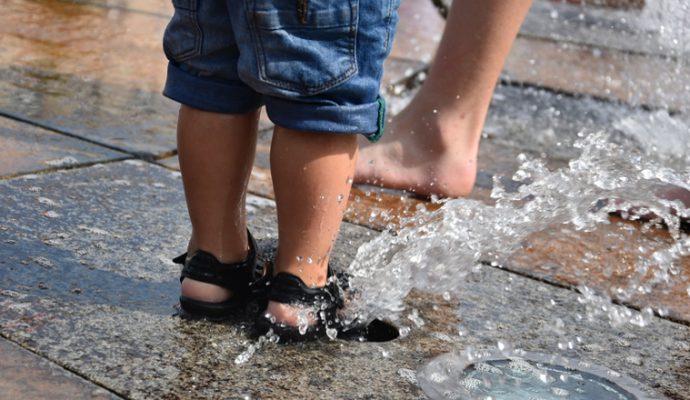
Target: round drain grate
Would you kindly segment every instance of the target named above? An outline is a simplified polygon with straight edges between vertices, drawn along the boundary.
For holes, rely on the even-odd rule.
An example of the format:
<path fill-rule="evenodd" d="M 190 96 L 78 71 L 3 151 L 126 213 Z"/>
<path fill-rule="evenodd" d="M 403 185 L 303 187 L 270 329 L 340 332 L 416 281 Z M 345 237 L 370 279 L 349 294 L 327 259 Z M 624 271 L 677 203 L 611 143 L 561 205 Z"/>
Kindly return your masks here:
<path fill-rule="evenodd" d="M 422 389 L 431 399 L 484 400 L 592 400 L 660 400 L 664 399 L 631 378 L 606 368 L 589 363 L 544 354 L 516 351 L 508 355 L 495 351 L 478 354 L 463 352 L 445 354 L 432 360 L 418 371 L 417 379 Z"/>

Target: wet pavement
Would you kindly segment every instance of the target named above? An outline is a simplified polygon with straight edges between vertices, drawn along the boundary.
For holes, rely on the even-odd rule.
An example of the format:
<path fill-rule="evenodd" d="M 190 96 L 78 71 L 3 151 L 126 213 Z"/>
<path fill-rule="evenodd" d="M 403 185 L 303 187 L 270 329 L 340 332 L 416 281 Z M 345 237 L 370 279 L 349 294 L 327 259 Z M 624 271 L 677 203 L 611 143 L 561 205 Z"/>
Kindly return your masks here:
<path fill-rule="evenodd" d="M 670 242 L 669 232 L 615 219 L 589 233 L 558 226 L 530 236 L 519 251 L 496 268 L 487 265 L 473 271 L 449 299 L 415 291 L 405 299 L 409 309 L 398 324 L 412 328 L 408 336 L 388 343 L 324 342 L 300 346 L 257 345 L 248 335 L 249 319 L 223 324 L 184 321 L 175 316 L 179 270 L 169 259 L 183 250 L 190 231 L 175 154 L 175 104 L 160 96 L 166 66 L 159 41 L 171 8 L 167 0 L 9 1 L 0 17 L 0 107 L 0 198 L 4 207 L 0 225 L 0 392 L 14 398 L 57 398 L 168 398 L 424 398 L 414 379 L 414 371 L 433 356 L 456 349 L 495 347 L 499 341 L 530 351 L 554 353 L 585 360 L 625 373 L 671 399 L 690 399 L 690 313 L 687 296 L 690 258 L 680 258 L 677 284 L 648 294 L 618 300 L 622 308 L 662 310 L 644 327 L 613 327 L 601 317 L 590 319 L 576 289 L 585 286 L 604 291 L 625 284 L 635 260 L 627 255 L 630 248 L 653 250 Z M 673 119 L 687 123 L 690 104 L 687 53 L 644 29 L 645 21 L 631 18 L 621 23 L 621 11 L 537 1 L 515 46 L 493 100 L 480 150 L 478 182 L 470 198 L 490 204 L 494 176 L 513 189 L 518 153 L 544 158 L 550 168 L 560 168 L 579 155 L 572 145 L 581 133 L 617 126 L 622 141 L 643 148 L 623 133 L 629 121 Z M 400 109 L 415 91 L 416 82 L 430 61 L 444 24 L 430 1 L 404 0 L 399 33 L 383 79 L 393 111 Z M 360 185 L 353 190 L 345 225 L 334 252 L 334 266 L 345 268 L 361 244 L 422 209 L 436 209 L 440 205 L 399 193 Z M 253 231 L 266 258 L 275 248 L 276 229 L 269 165 L 270 122 L 264 117 L 250 189 L 248 212 Z"/>

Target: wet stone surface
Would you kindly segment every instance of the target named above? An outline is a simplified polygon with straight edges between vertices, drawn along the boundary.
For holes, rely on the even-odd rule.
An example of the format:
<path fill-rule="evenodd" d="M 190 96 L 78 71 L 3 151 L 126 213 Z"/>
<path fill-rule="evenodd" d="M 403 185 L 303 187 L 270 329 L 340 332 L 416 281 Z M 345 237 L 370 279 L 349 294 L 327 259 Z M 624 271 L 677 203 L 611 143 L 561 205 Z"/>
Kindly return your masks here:
<path fill-rule="evenodd" d="M 456 349 L 493 347 L 500 340 L 526 350 L 557 353 L 594 362 L 628 374 L 672 398 L 687 399 L 690 327 L 652 318 L 647 328 L 628 326 L 613 329 L 604 321 L 588 321 L 577 294 L 489 267 L 480 268 L 462 280 L 453 301 L 414 291 L 407 299 L 408 309 L 398 324 L 412 328 L 410 335 L 389 343 L 323 342 L 296 346 L 260 345 L 249 339 L 249 318 L 221 324 L 186 321 L 173 316 L 178 291 L 177 270 L 168 260 L 183 249 L 189 230 L 179 177 L 175 172 L 137 161 L 123 162 L 0 182 L 0 196 L 9 213 L 0 226 L 0 329 L 2 335 L 128 398 L 232 398 L 248 395 L 253 398 L 318 397 L 341 398 L 375 398 L 384 393 L 391 398 L 424 398 L 414 383 L 414 370 L 431 357 Z M 273 202 L 252 196 L 249 200 L 250 225 L 265 256 L 275 247 L 276 234 Z M 334 262 L 337 268 L 345 267 L 360 245 L 377 233 L 346 223 L 335 249 Z M 245 356 L 247 363 L 234 363 Z"/>
<path fill-rule="evenodd" d="M 677 320 L 690 324 L 690 307 L 687 290 L 690 279 L 690 257 L 681 257 L 674 262 L 675 267 L 667 281 L 656 281 L 654 273 L 660 273 L 660 267 L 656 264 L 640 277 L 640 260 L 651 257 L 654 253 L 669 246 L 673 242 L 667 230 L 661 228 L 651 229 L 642 227 L 640 223 L 622 221 L 618 218 L 612 218 L 611 224 L 589 232 L 578 231 L 571 226 L 555 226 L 530 236 L 523 244 L 525 248 L 512 255 L 506 264 L 510 269 L 528 273 L 533 276 L 549 281 L 568 284 L 574 286 L 586 285 L 639 309 L 649 307 L 656 312 Z M 620 290 L 631 295 L 623 295 Z"/>
<path fill-rule="evenodd" d="M 0 117 L 0 176 L 15 176 L 21 174 L 88 164 L 127 157 L 126 154 L 114 151 L 76 139 L 42 129 L 31 125 Z"/>
<path fill-rule="evenodd" d="M 24 349 L 0 337 L 0 369 L 2 373 L 0 381 L 0 392 L 6 399 L 32 399 L 47 398 L 59 400 L 96 399 L 116 399 L 120 398 L 105 390 L 65 370 L 59 366 Z"/>
<path fill-rule="evenodd" d="M 58 74 L 48 70 L 29 69 L 18 67 L 0 67 L 0 90 L 7 94 L 0 101 L 0 113 L 39 123 L 46 127 L 104 144 L 123 151 L 149 156 L 167 154 L 171 153 L 176 148 L 175 127 L 179 105 L 161 96 L 159 91 L 151 92 L 126 86 L 108 84 L 98 80 L 88 81 L 69 75 Z"/>
<path fill-rule="evenodd" d="M 167 64 L 161 46 L 162 34 L 171 12 L 169 2 L 150 2 L 134 1 L 113 3 L 98 1 L 67 1 L 56 3 L 29 3 L 13 0 L 8 5 L 0 20 L 0 90 L 7 94 L 0 99 L 0 113 L 25 119 L 147 157 L 169 155 L 175 148 L 175 127 L 178 104 L 161 96 Z M 388 60 L 384 81 L 385 86 L 397 82 L 423 67 L 418 61 Z M 273 125 L 263 113 L 260 125 L 263 130 Z"/>
<path fill-rule="evenodd" d="M 504 68 L 504 79 L 519 82 L 528 83 L 569 93 L 585 94 L 597 97 L 625 102 L 636 105 L 657 108 L 665 108 L 687 112 L 690 108 L 690 102 L 686 94 L 690 84 L 688 77 L 688 69 L 683 62 L 670 61 L 664 58 L 616 51 L 605 48 L 592 48 L 576 44 L 553 42 L 543 42 L 522 38 L 518 38 Z"/>
<path fill-rule="evenodd" d="M 177 105 L 160 95 L 165 75 L 166 62 L 162 51 L 161 38 L 167 19 L 138 13 L 66 2 L 26 2 L 11 0 L 0 17 L 0 89 L 5 95 L 0 98 L 0 112 L 17 116 L 132 152 L 154 154 L 170 152 L 175 146 L 175 126 Z"/>
<path fill-rule="evenodd" d="M 0 334 L 43 357 L 127 398 L 316 398 L 425 398 L 414 382 L 414 370 L 435 355 L 458 349 L 495 347 L 499 341 L 522 349 L 586 360 L 626 373 L 673 399 L 690 399 L 690 327 L 647 316 L 645 328 L 633 325 L 611 326 L 604 316 L 588 318 L 582 295 L 489 267 L 480 267 L 461 281 L 450 299 L 413 291 L 399 325 L 412 329 L 408 336 L 390 343 L 325 342 L 300 346 L 260 345 L 249 338 L 250 317 L 218 325 L 182 320 L 174 316 L 179 288 L 178 269 L 169 259 L 183 251 L 189 231 L 176 158 L 174 131 L 177 105 L 159 95 L 166 68 L 159 41 L 171 10 L 168 0 L 26 2 L 11 0 L 0 15 L 0 91 L 0 111 L 144 156 L 155 156 L 167 169 L 135 160 L 0 181 L 0 199 L 5 207 L 0 224 Z M 506 69 L 512 80 L 646 104 L 645 96 L 661 95 L 648 89 L 649 76 L 664 75 L 663 87 L 676 94 L 675 70 L 654 51 L 654 37 L 641 38 L 640 55 L 621 47 L 626 31 L 602 44 L 583 34 L 616 29 L 604 15 L 589 13 L 581 21 L 575 7 L 537 2 Z M 480 171 L 473 197 L 488 202 L 493 176 L 503 176 L 510 186 L 518 153 L 545 159 L 550 168 L 562 167 L 578 153 L 572 146 L 580 131 L 616 131 L 618 139 L 634 148 L 654 147 L 625 131 L 631 126 L 688 127 L 687 116 L 652 113 L 621 105 L 527 88 L 500 86 L 495 95 L 480 150 Z M 528 238 L 528 251 L 509 260 L 510 269 L 561 285 L 593 284 L 622 275 L 599 277 L 595 268 L 564 259 L 561 255 L 600 251 L 607 228 L 596 232 L 552 235 L 548 231 Z M 444 24 L 427 1 L 405 0 L 402 5 L 400 30 L 383 82 L 393 94 L 399 88 L 389 86 L 415 74 L 430 60 Z M 4 147 L 11 149 L 8 176 L 35 170 L 16 161 L 20 151 L 32 151 L 37 164 L 72 156 L 81 164 L 111 158 L 114 153 L 35 128 L 25 131 L 22 124 L 0 118 Z M 413 213 L 423 202 L 361 187 L 354 190 L 348 220 L 382 230 L 400 214 Z M 274 252 L 276 233 L 273 202 L 252 195 L 249 199 L 250 224 L 265 258 Z M 346 267 L 359 246 L 377 234 L 371 230 L 346 223 L 334 253 L 334 266 Z M 271 198 L 267 131 L 262 131 L 250 191 Z M 651 306 L 686 312 L 684 288 L 663 293 Z M 57 367 L 56 381 L 45 381 L 47 387 L 64 388 L 72 379 Z M 632 228 L 622 240 L 658 243 Z M 616 251 L 599 255 L 602 263 L 627 257 Z M 95 396 L 89 386 L 75 389 L 74 398 Z M 570 10 L 542 24 L 552 7 Z M 687 161 L 682 150 L 678 160 L 664 161 L 685 168 Z M 640 83 L 634 87 L 616 86 L 622 78 Z M 606 73 L 611 79 L 601 84 L 592 73 Z M 402 101 L 392 97 L 391 108 L 399 107 Z M 55 147 L 46 138 L 60 138 Z M 264 115 L 262 129 L 271 127 Z M 555 261 L 568 265 L 553 269 Z"/>
<path fill-rule="evenodd" d="M 640 10 L 583 6 L 559 2 L 537 0 L 533 4 L 520 32 L 523 37 L 532 37 L 552 40 L 556 42 L 567 42 L 596 47 L 604 47 L 614 50 L 664 56 L 677 56 L 688 52 L 672 42 L 672 35 L 683 33 L 659 29 L 660 19 L 664 5 L 651 2 Z"/>
<path fill-rule="evenodd" d="M 672 5 L 662 2 L 649 2 L 640 10 L 627 10 L 575 5 L 564 2 L 535 1 L 520 31 L 520 38 L 516 41 L 504 70 L 506 78 L 521 82 L 526 82 L 572 93 L 587 94 L 599 97 L 625 101 L 632 104 L 665 107 L 686 112 L 690 109 L 687 93 L 690 83 L 688 77 L 690 54 L 687 47 L 681 44 L 687 41 L 687 30 L 684 25 L 679 2 L 675 11 Z"/>
<path fill-rule="evenodd" d="M 586 6 L 542 0 L 534 2 L 504 68 L 503 79 L 531 84 L 571 93 L 584 94 L 641 105 L 687 111 L 690 107 L 686 94 L 690 85 L 688 77 L 690 55 L 683 45 L 687 40 L 687 34 L 678 15 L 682 12 L 660 2 L 650 2 L 641 10 L 634 11 Z M 428 64 L 432 59 L 445 24 L 429 1 L 416 1 L 408 0 L 401 3 L 399 33 L 391 53 L 391 57 Z"/>

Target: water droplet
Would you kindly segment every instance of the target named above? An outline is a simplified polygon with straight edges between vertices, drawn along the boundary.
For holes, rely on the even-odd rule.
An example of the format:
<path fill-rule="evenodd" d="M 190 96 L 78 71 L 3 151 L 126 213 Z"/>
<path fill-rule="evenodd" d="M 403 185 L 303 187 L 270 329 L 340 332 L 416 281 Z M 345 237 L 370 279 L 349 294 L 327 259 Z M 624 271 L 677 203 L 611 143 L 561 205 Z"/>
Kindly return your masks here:
<path fill-rule="evenodd" d="M 327 336 L 330 340 L 335 340 L 337 339 L 338 333 L 337 329 L 333 328 L 326 328 L 326 332 Z"/>
<path fill-rule="evenodd" d="M 59 218 L 61 215 L 55 211 L 54 210 L 51 210 L 44 212 L 43 215 L 48 218 Z"/>
<path fill-rule="evenodd" d="M 404 338 L 408 336 L 410 332 L 410 328 L 409 327 L 401 326 L 399 330 L 400 338 Z"/>

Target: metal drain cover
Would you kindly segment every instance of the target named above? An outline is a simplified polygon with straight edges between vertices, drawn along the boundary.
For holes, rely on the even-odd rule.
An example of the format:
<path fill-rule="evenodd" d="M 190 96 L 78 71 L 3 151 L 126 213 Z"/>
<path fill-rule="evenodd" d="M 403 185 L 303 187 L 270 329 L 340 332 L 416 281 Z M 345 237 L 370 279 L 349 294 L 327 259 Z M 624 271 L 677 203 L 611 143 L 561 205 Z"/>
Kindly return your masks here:
<path fill-rule="evenodd" d="M 588 363 L 552 355 L 518 351 L 508 354 L 488 351 L 479 353 L 456 352 L 442 355 L 432 360 L 418 371 L 417 379 L 422 389 L 431 399 L 438 400 L 444 399 L 469 400 L 479 399 L 488 400 L 639 400 L 664 399 L 633 379 L 606 368 Z"/>

